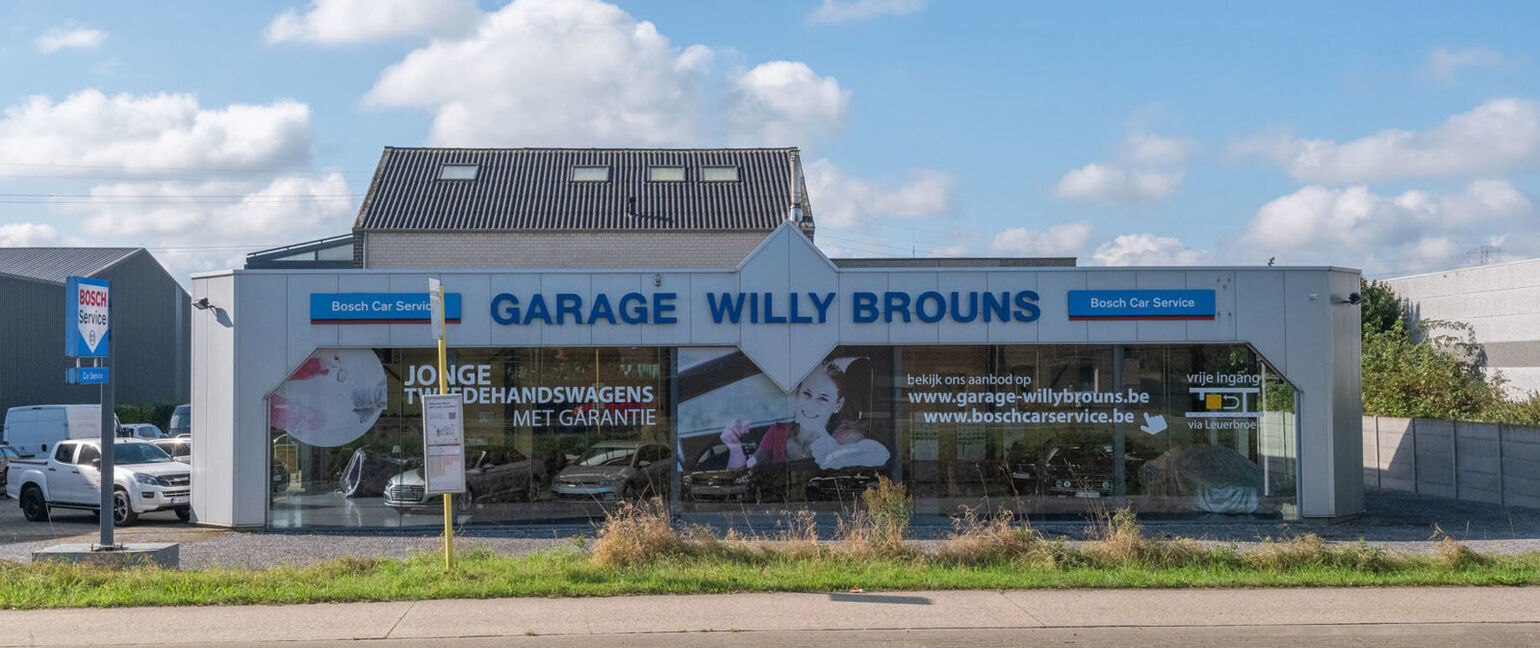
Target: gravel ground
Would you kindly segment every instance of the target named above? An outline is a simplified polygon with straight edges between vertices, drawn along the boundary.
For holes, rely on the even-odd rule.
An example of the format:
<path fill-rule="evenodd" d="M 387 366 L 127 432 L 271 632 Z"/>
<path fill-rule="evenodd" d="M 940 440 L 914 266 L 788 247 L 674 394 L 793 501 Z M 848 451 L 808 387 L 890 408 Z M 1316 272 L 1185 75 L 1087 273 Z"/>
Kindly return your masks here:
<path fill-rule="evenodd" d="M 1332 542 L 1365 542 L 1404 553 L 1428 553 L 1434 546 L 1427 541 L 1437 529 L 1481 552 L 1516 553 L 1540 551 L 1540 510 L 1504 507 L 1384 491 L 1370 491 L 1366 497 L 1367 515 L 1337 524 L 1228 521 L 1147 522 L 1144 526 L 1147 536 L 1168 538 L 1189 537 L 1216 543 L 1234 542 L 1244 548 L 1266 537 L 1283 538 L 1312 532 Z M 344 556 L 400 558 L 419 552 L 438 552 L 442 542 L 433 529 L 356 532 L 230 532 L 185 528 L 156 530 L 155 535 L 181 542 L 182 568 L 195 569 L 213 566 L 260 568 L 284 564 L 307 564 Z M 510 555 L 573 545 L 573 538 L 594 535 L 594 526 L 588 522 L 563 525 L 469 527 L 457 532 L 457 550 L 484 548 Z M 775 534 L 777 521 L 771 518 L 687 517 L 686 523 L 706 524 L 723 531 L 728 525 L 748 533 Z M 944 538 L 951 529 L 948 518 L 934 516 L 917 518 L 910 534 L 921 547 Z M 1087 539 L 1087 521 L 1052 521 L 1033 523 L 1045 535 L 1076 541 Z M 33 550 L 62 541 L 90 541 L 90 539 L 61 539 L 0 543 L 0 560 L 28 561 Z M 831 539 L 837 528 L 832 516 L 819 519 L 819 534 Z"/>

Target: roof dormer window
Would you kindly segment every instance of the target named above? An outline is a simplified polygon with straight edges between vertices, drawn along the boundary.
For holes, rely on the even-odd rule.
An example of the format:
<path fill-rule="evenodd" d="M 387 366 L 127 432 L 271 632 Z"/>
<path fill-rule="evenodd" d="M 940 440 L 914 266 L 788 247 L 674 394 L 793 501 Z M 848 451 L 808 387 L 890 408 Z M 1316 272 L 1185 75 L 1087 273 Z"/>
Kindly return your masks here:
<path fill-rule="evenodd" d="M 610 178 L 610 169 L 606 166 L 577 166 L 573 168 L 571 177 L 573 182 L 607 182 Z"/>
<path fill-rule="evenodd" d="M 648 180 L 652 182 L 682 182 L 686 180 L 686 171 L 684 166 L 654 166 L 648 168 Z"/>
<path fill-rule="evenodd" d="M 478 165 L 454 164 L 446 164 L 441 167 L 439 175 L 439 180 L 472 180 L 476 179 L 478 171 Z"/>

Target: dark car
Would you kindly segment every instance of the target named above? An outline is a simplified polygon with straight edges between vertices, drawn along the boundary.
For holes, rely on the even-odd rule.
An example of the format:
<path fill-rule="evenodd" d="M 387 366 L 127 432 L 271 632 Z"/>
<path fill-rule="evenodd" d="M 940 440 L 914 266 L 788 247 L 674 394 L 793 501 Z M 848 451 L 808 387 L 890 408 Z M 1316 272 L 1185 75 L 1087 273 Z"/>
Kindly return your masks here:
<path fill-rule="evenodd" d="M 505 501 L 516 499 L 528 502 L 538 499 L 545 488 L 545 463 L 530 459 L 514 448 L 491 447 L 479 449 L 468 448 L 465 475 L 467 493 L 455 498 L 456 505 L 463 509 L 470 508 L 474 503 Z M 434 505 L 441 501 L 440 497 L 426 495 L 421 467 L 417 467 L 396 475 L 389 480 L 384 490 L 384 502 L 391 507 L 407 508 Z"/>
<path fill-rule="evenodd" d="M 704 500 L 745 499 L 749 492 L 749 472 L 746 468 L 728 469 L 729 451 L 725 444 L 718 443 L 708 447 L 699 454 L 694 462 L 681 477 L 684 498 L 690 500 Z M 750 441 L 743 441 L 744 456 L 750 456 L 757 448 L 757 444 Z"/>
<path fill-rule="evenodd" d="M 1076 446 L 1060 446 L 1047 448 L 1038 455 L 1017 458 L 1011 465 L 1011 482 L 1018 493 L 1027 494 L 1084 497 L 1104 497 L 1113 493 L 1115 475 L 1114 456 L 1109 446 L 1096 444 Z"/>

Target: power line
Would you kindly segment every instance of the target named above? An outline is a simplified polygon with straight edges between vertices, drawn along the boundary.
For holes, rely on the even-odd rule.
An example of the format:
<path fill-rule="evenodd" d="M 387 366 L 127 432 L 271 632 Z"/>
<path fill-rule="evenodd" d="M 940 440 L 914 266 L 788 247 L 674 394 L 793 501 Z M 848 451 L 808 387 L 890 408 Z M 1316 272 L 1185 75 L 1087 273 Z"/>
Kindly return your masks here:
<path fill-rule="evenodd" d="M 279 173 L 329 175 L 335 173 L 346 175 L 372 175 L 374 171 L 315 170 L 275 168 L 218 167 L 205 166 L 189 167 L 161 166 L 95 165 L 17 162 L 8 162 L 0 161 L 0 167 L 29 167 L 90 170 L 121 172 L 127 174 L 133 174 L 140 171 L 164 171 L 206 173 Z"/>

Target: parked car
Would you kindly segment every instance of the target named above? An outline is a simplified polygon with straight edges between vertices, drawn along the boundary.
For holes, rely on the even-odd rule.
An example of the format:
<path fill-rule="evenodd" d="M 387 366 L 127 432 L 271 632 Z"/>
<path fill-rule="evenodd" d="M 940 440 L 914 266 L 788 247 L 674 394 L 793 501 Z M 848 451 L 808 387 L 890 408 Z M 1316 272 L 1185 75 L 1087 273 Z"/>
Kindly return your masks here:
<path fill-rule="evenodd" d="M 187 439 L 171 438 L 163 438 L 151 441 L 151 443 L 165 452 L 176 461 L 190 465 L 191 461 L 191 441 Z"/>
<path fill-rule="evenodd" d="M 0 435 L 0 443 L 9 445 L 23 456 L 39 456 L 47 454 L 54 445 L 67 439 L 100 439 L 101 405 L 89 404 L 69 404 L 65 405 L 37 405 L 15 407 L 8 409 Z"/>
<path fill-rule="evenodd" d="M 99 441 L 82 439 L 59 442 L 52 453 L 43 458 L 17 459 L 10 462 L 11 474 L 5 489 L 7 495 L 18 499 L 24 515 L 29 521 L 47 521 L 51 509 L 61 508 L 87 510 L 100 513 L 100 468 L 101 454 Z M 190 471 L 186 465 L 174 461 L 164 452 L 148 442 L 127 439 L 114 443 L 115 467 L 115 490 L 111 514 L 116 525 L 131 525 L 143 514 L 154 511 L 171 510 L 183 521 L 190 519 Z"/>
<path fill-rule="evenodd" d="M 750 477 L 747 469 L 728 470 L 729 451 L 725 444 L 717 443 L 708 447 L 698 455 L 690 470 L 682 475 L 681 482 L 684 499 L 700 501 L 718 499 L 747 499 Z M 745 440 L 742 445 L 745 456 L 751 456 L 757 449 L 757 443 Z"/>
<path fill-rule="evenodd" d="M 167 436 L 172 438 L 181 437 L 190 437 L 190 404 L 183 404 L 177 406 L 174 410 L 168 423 Z"/>
<path fill-rule="evenodd" d="M 127 424 L 122 424 L 119 429 L 119 437 L 128 437 L 151 441 L 158 439 L 166 438 L 168 436 L 161 431 L 159 427 L 148 423 L 131 423 Z"/>
<path fill-rule="evenodd" d="M 1018 493 L 1092 498 L 1112 495 L 1115 476 L 1114 456 L 1110 447 L 1104 444 L 1089 444 L 1078 446 L 1049 447 L 1037 456 L 1018 457 L 1011 465 L 1011 483 Z"/>
<path fill-rule="evenodd" d="M 554 498 L 570 500 L 607 500 L 628 499 L 661 494 L 667 491 L 672 454 L 668 447 L 660 444 L 637 441 L 606 441 L 595 444 L 576 461 L 562 470 L 553 481 L 552 490 Z"/>
<path fill-rule="evenodd" d="M 467 492 L 454 498 L 457 508 L 468 511 L 475 503 L 521 499 L 525 501 L 535 501 L 545 487 L 546 475 L 544 463 L 530 459 L 514 448 L 493 447 L 484 449 L 468 448 L 465 476 Z M 388 506 L 404 508 L 438 505 L 441 499 L 438 495 L 426 495 L 422 468 L 413 468 L 390 478 L 384 490 L 384 501 Z"/>
<path fill-rule="evenodd" d="M 9 446 L 0 446 L 0 497 L 5 496 L 5 487 L 8 478 L 9 464 L 11 460 L 21 458 L 20 454 L 13 448 Z"/>

